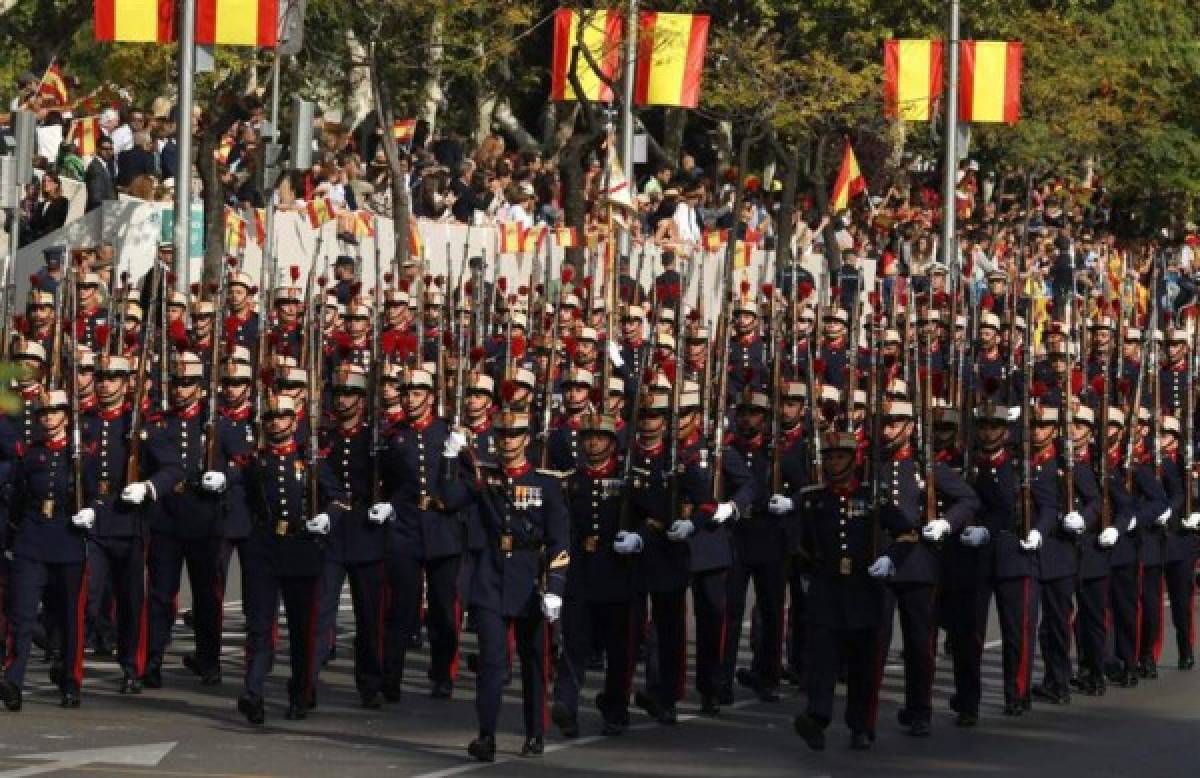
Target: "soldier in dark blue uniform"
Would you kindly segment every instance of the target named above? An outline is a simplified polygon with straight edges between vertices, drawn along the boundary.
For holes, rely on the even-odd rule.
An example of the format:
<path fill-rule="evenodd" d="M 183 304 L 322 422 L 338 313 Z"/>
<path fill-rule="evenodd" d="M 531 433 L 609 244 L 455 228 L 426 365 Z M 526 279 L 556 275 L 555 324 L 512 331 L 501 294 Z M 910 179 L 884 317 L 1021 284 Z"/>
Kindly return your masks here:
<path fill-rule="evenodd" d="M 910 735 L 927 736 L 930 732 L 936 625 L 936 596 L 940 567 L 937 545 L 949 535 L 960 530 L 978 508 L 978 498 L 955 472 L 941 463 L 934 463 L 934 475 L 938 504 L 933 518 L 926 522 L 925 483 L 919 472 L 911 441 L 914 427 L 913 405 L 903 400 L 886 403 L 881 428 L 884 456 L 878 467 L 880 511 L 890 514 L 884 523 L 898 528 L 907 523 L 908 529 L 893 533 L 890 545 L 868 570 L 869 575 L 889 581 L 889 596 L 885 598 L 885 610 L 881 627 L 881 646 L 890 647 L 893 609 L 898 608 L 903 639 L 905 674 L 905 703 L 897 717 Z M 880 661 L 887 661 L 885 651 Z"/>
<path fill-rule="evenodd" d="M 254 300 L 256 290 L 250 277 L 243 272 L 233 272 L 228 279 L 226 303 L 229 311 L 223 320 L 222 336 L 240 346 L 248 348 L 252 352 L 257 349 L 260 323 Z"/>
<path fill-rule="evenodd" d="M 822 471 L 824 484 L 802 488 L 794 497 L 800 517 L 801 546 L 811 560 L 811 581 L 806 604 L 806 655 L 807 709 L 794 718 L 794 729 L 814 751 L 825 749 L 825 730 L 832 721 L 835 688 L 840 668 L 846 667 L 847 693 L 845 720 L 851 732 L 850 747 L 856 750 L 868 749 L 875 738 L 877 704 L 881 677 L 879 669 L 886 648 L 878 644 L 880 620 L 885 617 L 883 585 L 867 571 L 874 562 L 877 532 L 882 528 L 896 535 L 911 531 L 912 521 L 900 511 L 885 508 L 872 512 L 872 491 L 856 478 L 855 456 L 858 443 L 853 433 L 833 432 L 822 439 Z"/>
<path fill-rule="evenodd" d="M 2 666 L 8 649 L 9 626 L 8 617 L 8 586 L 10 567 L 8 555 L 9 545 L 9 534 L 12 505 L 11 499 L 14 486 L 12 479 L 13 473 L 19 462 L 19 453 L 21 449 L 16 432 L 7 416 L 0 415 L 0 666 Z"/>
<path fill-rule="evenodd" d="M 288 623 L 291 676 L 288 683 L 289 704 L 284 717 L 290 720 L 303 719 L 315 701 L 313 682 L 317 595 L 324 563 L 324 541 L 349 504 L 327 460 L 314 465 L 295 440 L 295 405 L 289 397 L 276 396 L 267 401 L 264 412 L 264 444 L 240 471 L 256 524 L 245 546 L 244 605 L 247 626 L 245 687 L 237 706 L 251 724 L 260 725 L 265 721 L 264 687 L 273 662 L 279 605 L 281 595 Z M 317 505 L 310 505 L 310 478 L 316 477 Z"/>
<path fill-rule="evenodd" d="M 769 510 L 772 491 L 772 453 L 767 440 L 766 415 L 772 402 L 765 392 L 744 391 L 737 405 L 735 431 L 729 446 L 739 453 L 751 474 L 752 484 L 748 504 L 740 507 L 738 521 L 732 526 L 733 560 L 727 577 L 726 626 L 723 660 L 723 686 L 733 686 L 747 593 L 751 580 L 754 586 L 758 628 L 751 667 L 737 672 L 738 683 L 753 690 L 762 701 L 778 702 L 777 688 L 782 670 L 782 658 L 787 528 L 776 499 L 776 511 Z M 770 445 L 780 445 L 781 441 L 771 441 Z M 795 491 L 805 485 L 798 482 Z"/>
<path fill-rule="evenodd" d="M 559 477 L 535 470 L 526 458 L 530 427 L 527 415 L 504 412 L 497 414 L 492 424 L 497 436 L 498 460 L 495 465 L 480 463 L 473 473 L 465 468 L 457 477 L 439 481 L 447 509 L 456 512 L 473 502 L 478 508 L 489 542 L 476 559 L 469 605 L 476 615 L 480 652 L 476 697 L 479 735 L 468 747 L 468 752 L 481 762 L 495 760 L 495 736 L 507 671 L 507 631 L 512 629 L 521 666 L 525 735 L 521 756 L 542 754 L 546 695 L 545 678 L 549 639 L 547 625 L 560 618 L 570 557 L 570 518 Z M 465 435 L 457 431 L 446 434 L 441 453 L 448 467 L 460 467 L 456 460 L 467 443 Z"/>
<path fill-rule="evenodd" d="M 55 674 L 63 708 L 79 707 L 84 645 L 83 623 L 87 597 L 85 535 L 94 524 L 94 510 L 75 510 L 77 498 L 72 470 L 74 461 L 82 452 L 72 450 L 68 432 L 69 403 L 65 392 L 57 390 L 45 393 L 35 406 L 40 427 L 39 440 L 26 450 L 13 475 L 14 491 L 10 511 L 13 527 L 11 545 L 13 554 L 9 596 L 11 627 L 10 646 L 0 685 L 0 697 L 8 711 L 21 711 L 23 686 L 40 604 L 47 604 L 50 590 L 61 592 L 58 604 L 47 611 L 61 634 L 64 666 Z"/>
<path fill-rule="evenodd" d="M 1157 664 L 1161 649 L 1163 602 L 1163 568 L 1166 554 L 1167 530 L 1176 509 L 1182 512 L 1182 489 L 1176 489 L 1178 508 L 1173 504 L 1164 484 L 1161 449 L 1164 445 L 1162 430 L 1156 440 L 1152 420 L 1153 410 L 1143 409 L 1139 412 L 1137 430 L 1139 439 L 1142 443 L 1140 452 L 1135 448 L 1135 455 L 1148 459 L 1148 467 L 1139 474 L 1138 482 L 1147 486 L 1141 487 L 1139 513 L 1144 519 L 1141 548 L 1141 588 L 1138 612 L 1138 675 L 1144 679 L 1157 679 Z M 1171 422 L 1177 437 L 1179 432 L 1179 421 L 1171 417 Z M 1160 419 L 1160 426 L 1165 427 L 1165 420 Z"/>
<path fill-rule="evenodd" d="M 218 485 L 204 480 L 206 407 L 203 401 L 204 371 L 199 359 L 188 352 L 180 352 L 173 367 L 169 387 L 171 411 L 148 426 L 151 437 L 162 441 L 151 449 L 152 456 L 144 460 L 143 473 L 150 473 L 150 495 L 155 499 L 148 563 L 149 593 L 148 635 L 149 644 L 145 683 L 148 688 L 162 687 L 161 669 L 176 617 L 176 602 L 185 560 L 193 599 L 193 618 L 197 631 L 212 630 L 220 623 L 215 585 L 218 580 L 217 559 L 211 552 L 212 540 L 218 533 L 221 502 Z M 197 653 L 185 659 L 185 666 L 204 680 L 219 672 L 219 641 L 197 641 Z M 148 494 L 141 483 L 125 487 L 135 493 Z M 158 453 L 161 449 L 172 453 L 165 462 Z"/>
<path fill-rule="evenodd" d="M 595 375 L 587 369 L 572 367 L 564 375 L 561 382 L 563 401 L 563 409 L 552 421 L 547 444 L 549 448 L 549 466 L 556 470 L 568 472 L 574 470 L 583 459 L 580 429 L 582 418 L 589 409 L 591 394 L 595 384 Z"/>
<path fill-rule="evenodd" d="M 47 352 L 39 343 L 26 339 L 22 339 L 14 345 L 11 357 L 18 370 L 15 389 L 17 396 L 17 409 L 9 414 L 9 420 L 18 437 L 18 442 L 27 449 L 39 438 L 40 432 L 37 423 L 37 409 L 42 390 L 43 382 L 48 370 Z"/>
<path fill-rule="evenodd" d="M 759 315 L 757 297 L 748 282 L 743 281 L 739 292 L 735 297 L 733 308 L 733 324 L 727 364 L 730 370 L 727 382 L 727 398 L 730 403 L 736 401 L 745 387 L 760 389 L 765 386 L 769 374 L 766 364 L 766 345 L 760 331 Z"/>
<path fill-rule="evenodd" d="M 419 624 L 421 600 L 421 580 L 424 573 L 426 598 L 425 624 L 431 644 L 431 696 L 447 699 L 452 694 L 457 666 L 461 606 L 457 584 L 464 541 L 463 521 L 458 511 L 447 511 L 435 492 L 444 475 L 442 460 L 438 455 L 449 432 L 449 425 L 435 414 L 433 375 L 424 369 L 407 369 L 402 373 L 401 382 L 407 421 L 392 435 L 382 468 L 385 494 L 394 512 L 386 544 L 386 568 L 390 597 L 385 617 L 384 696 L 391 702 L 399 699 L 407 649 Z M 371 509 L 386 512 L 382 502 Z"/>
<path fill-rule="evenodd" d="M 986 550 L 980 562 L 987 567 L 989 585 L 982 590 L 978 608 L 985 614 L 994 591 L 1001 630 L 1005 715 L 1018 716 L 1030 709 L 1031 678 L 1038 599 L 1037 591 L 1038 553 L 1046 538 L 1057 526 L 1060 509 L 1054 437 L 1059 420 L 1057 407 L 1037 406 L 1021 410 L 1034 414 L 1030 421 L 1031 437 L 1031 515 L 1024 517 L 1021 495 L 1022 464 L 1008 448 L 1009 423 L 1007 407 L 988 404 L 981 406 L 977 427 L 979 450 L 975 464 L 973 484 L 982 502 L 975 526 L 984 528 Z M 983 634 L 977 634 L 975 644 L 982 651 Z M 980 628 L 986 628 L 986 617 L 979 618 Z"/>
<path fill-rule="evenodd" d="M 317 626 L 318 648 L 314 655 L 317 664 L 312 670 L 316 679 L 324 656 L 319 647 L 333 642 L 343 583 L 349 576 L 355 620 L 355 683 L 363 708 L 381 707 L 383 678 L 381 638 L 384 585 L 383 561 L 386 532 L 384 525 L 392 515 L 390 504 L 382 503 L 381 510 L 371 511 L 371 495 L 377 491 L 371 477 L 376 473 L 371 431 L 367 420 L 366 399 L 368 391 L 367 377 L 358 372 L 339 370 L 333 386 L 333 422 L 321 431 L 321 449 L 323 460 L 330 466 L 342 492 L 350 497 L 350 507 L 330 533 L 320 588 L 320 612 Z"/>
<path fill-rule="evenodd" d="M 79 275 L 77 283 L 78 303 L 78 313 L 74 322 L 74 341 L 93 349 L 98 349 L 97 328 L 108 323 L 108 311 L 101 303 L 99 289 L 102 284 L 100 277 L 95 273 L 87 272 Z"/>
<path fill-rule="evenodd" d="M 852 356 L 848 335 L 849 314 L 845 309 L 833 308 L 824 314 L 822 322 L 823 330 L 816 357 L 821 362 L 817 377 L 826 385 L 842 389 L 847 386 L 848 370 L 856 357 Z"/>
<path fill-rule="evenodd" d="M 1065 479 L 1067 475 L 1065 463 L 1061 463 L 1056 474 L 1063 497 L 1060 520 L 1044 537 L 1040 552 L 1038 577 L 1042 617 L 1037 631 L 1045 670 L 1043 681 L 1032 689 L 1033 697 L 1056 704 L 1066 704 L 1070 700 L 1072 598 L 1080 571 L 1081 545 L 1090 542 L 1086 535 L 1090 526 L 1094 530 L 1101 508 L 1101 494 L 1087 455 L 1095 413 L 1089 408 L 1081 406 L 1072 411 L 1072 428 L 1065 431 L 1071 438 L 1073 504 L 1066 505 Z"/>
<path fill-rule="evenodd" d="M 1196 534 L 1200 527 L 1200 514 L 1194 511 L 1187 515 L 1185 490 L 1195 488 L 1193 475 L 1186 472 L 1185 460 L 1180 448 L 1183 444 L 1177 420 L 1172 418 L 1176 425 L 1170 425 L 1164 418 L 1163 482 L 1172 503 L 1173 518 L 1166 528 L 1166 551 L 1164 560 L 1163 579 L 1169 597 L 1178 653 L 1178 668 L 1189 671 L 1194 665 L 1194 621 Z"/>
<path fill-rule="evenodd" d="M 633 666 L 631 628 L 632 563 L 613 549 L 620 522 L 622 497 L 624 492 L 615 417 L 588 413 L 581 424 L 585 462 L 568 478 L 565 486 L 571 518 L 571 564 L 567 573 L 562 620 L 563 651 L 557 674 L 551 717 L 566 738 L 576 737 L 579 732 L 577 713 L 592 645 L 600 644 L 607 659 L 603 691 L 596 700 L 603 718 L 603 734 L 619 735 L 627 725 L 629 688 Z"/>
<path fill-rule="evenodd" d="M 268 335 L 269 345 L 273 353 L 298 358 L 301 354 L 304 335 L 301 313 L 304 298 L 303 290 L 294 286 L 276 288 L 274 295 L 274 303 L 277 322 L 271 329 Z"/>

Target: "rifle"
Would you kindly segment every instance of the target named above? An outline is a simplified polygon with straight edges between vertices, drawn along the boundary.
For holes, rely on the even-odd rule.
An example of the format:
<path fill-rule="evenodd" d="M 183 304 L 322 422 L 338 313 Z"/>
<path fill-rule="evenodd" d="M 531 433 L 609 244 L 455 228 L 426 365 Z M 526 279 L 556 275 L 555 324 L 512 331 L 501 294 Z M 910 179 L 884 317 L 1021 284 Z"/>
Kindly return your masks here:
<path fill-rule="evenodd" d="M 1063 389 L 1064 397 L 1063 405 L 1064 477 L 1064 493 L 1065 513 L 1074 510 L 1075 497 L 1074 478 L 1074 444 L 1073 440 L 1074 400 L 1074 385 L 1073 387 L 1075 351 L 1072 347 L 1073 343 L 1068 340 L 1067 349 L 1067 366 Z M 1064 320 L 1069 339 L 1074 335 L 1074 294 L 1073 290 L 1066 304 Z"/>
<path fill-rule="evenodd" d="M 542 393 L 543 399 L 542 411 L 543 417 L 541 428 L 542 447 L 540 453 L 540 468 L 545 469 L 549 467 L 549 443 L 555 368 L 559 339 L 560 328 L 557 320 L 561 315 L 565 286 L 571 282 L 574 276 L 574 267 L 564 260 L 554 313 L 554 320 L 550 324 L 550 345 Z"/>
<path fill-rule="evenodd" d="M 137 374 L 135 382 L 134 399 L 130 418 L 125 480 L 126 485 L 140 481 L 140 459 L 144 418 L 143 408 L 146 402 L 149 386 L 149 366 L 151 361 L 148 347 L 159 335 L 157 328 L 160 322 L 156 317 L 146 316 L 147 325 L 143 328 L 141 346 L 139 353 Z M 150 272 L 158 274 L 153 283 L 161 285 L 160 278 L 165 278 L 165 272 L 160 263 L 156 263 L 155 268 Z M 165 341 L 165 332 L 161 336 Z M 164 387 L 163 395 L 167 394 Z"/>
<path fill-rule="evenodd" d="M 210 375 L 208 391 L 208 410 L 205 428 L 205 466 L 208 471 L 216 471 L 219 450 L 218 415 L 218 399 L 221 369 L 221 351 L 220 344 L 223 333 L 217 322 L 224 310 L 227 289 L 226 280 L 226 264 L 222 263 L 218 271 L 218 279 L 216 289 L 215 312 L 211 336 L 210 367 Z"/>
<path fill-rule="evenodd" d="M 10 252 L 4 260 L 3 270 L 0 274 L 0 281 L 3 285 L 1 301 L 4 309 L 0 313 L 0 339 L 0 361 L 7 362 L 11 354 L 13 328 L 12 324 L 15 312 L 15 271 L 16 257 Z M 10 229 L 17 230 L 17 221 L 14 217 L 13 225 Z"/>
<path fill-rule="evenodd" d="M 72 458 L 72 476 L 74 512 L 78 513 L 84 506 L 82 433 L 79 403 L 79 347 L 77 333 L 73 331 L 72 344 L 70 407 Z M 72 296 L 72 321 L 77 320 L 79 304 L 78 287 L 80 280 L 80 267 L 76 266 L 73 271 L 75 292 Z"/>
<path fill-rule="evenodd" d="M 320 453 L 320 433 L 323 367 L 323 324 L 327 298 L 325 294 L 326 277 L 323 272 L 316 280 L 320 290 L 320 299 L 317 309 L 319 324 L 307 327 L 308 352 L 309 360 L 307 365 L 309 373 L 308 401 L 309 407 L 309 440 L 306 453 L 307 462 L 306 480 L 309 516 L 316 516 L 320 509 L 319 479 Z M 320 257 L 318 253 L 314 258 L 310 279 L 315 275 Z"/>
<path fill-rule="evenodd" d="M 72 339 L 74 340 L 74 331 L 75 321 L 73 317 L 68 324 L 65 317 L 67 306 L 66 296 L 70 294 L 77 297 L 78 275 L 75 263 L 72 261 L 67 270 L 67 276 L 54 298 L 54 314 L 55 328 L 50 356 L 50 370 L 47 383 L 47 388 L 53 390 L 61 387 L 61 370 L 64 333 L 69 325 L 72 329 Z"/>
<path fill-rule="evenodd" d="M 1182 445 L 1184 461 L 1184 507 L 1181 518 L 1189 517 L 1194 511 L 1194 494 L 1195 442 L 1193 433 L 1195 422 L 1196 386 L 1195 376 L 1200 367 L 1200 319 L 1196 314 L 1200 312 L 1197 303 L 1193 303 L 1192 314 L 1191 349 L 1188 358 L 1190 365 L 1186 373 L 1185 384 L 1186 388 L 1182 411 Z"/>
<path fill-rule="evenodd" d="M 771 478 L 771 494 L 782 494 L 783 483 L 782 464 L 784 446 L 780 443 L 783 435 L 781 414 L 780 410 L 782 402 L 782 359 L 777 352 L 771 363 L 770 389 L 771 395 L 772 421 L 771 439 L 772 443 Z M 777 336 L 782 337 L 783 329 L 777 319 L 775 291 L 770 284 L 766 284 L 763 289 L 769 300 L 767 338 L 774 342 Z M 793 284 L 791 304 L 792 312 L 791 316 L 794 322 L 795 288 Z"/>
<path fill-rule="evenodd" d="M 1132 494 L 1134 482 L 1134 451 L 1136 446 L 1138 415 L 1140 411 L 1146 380 L 1147 367 L 1158 351 L 1154 346 L 1154 333 L 1158 327 L 1158 312 L 1157 296 L 1154 292 L 1156 285 L 1157 266 L 1152 264 L 1149 283 L 1151 289 L 1149 327 L 1143 338 L 1141 358 L 1139 365 L 1131 404 L 1126 414 L 1127 418 L 1125 444 L 1125 481 L 1127 490 Z M 1134 291 L 1136 294 L 1136 282 L 1133 282 Z M 1155 439 L 1154 448 L 1159 448 Z"/>
<path fill-rule="evenodd" d="M 371 505 L 380 502 L 381 492 L 379 458 L 382 447 L 381 432 L 382 409 L 381 388 L 384 363 L 381 351 L 380 333 L 383 313 L 383 290 L 380 281 L 381 265 L 379 243 L 376 240 L 374 251 L 374 275 L 376 280 L 374 297 L 375 305 L 371 319 L 371 367 L 369 388 L 370 392 L 369 421 L 371 433 L 370 449 L 371 453 Z"/>

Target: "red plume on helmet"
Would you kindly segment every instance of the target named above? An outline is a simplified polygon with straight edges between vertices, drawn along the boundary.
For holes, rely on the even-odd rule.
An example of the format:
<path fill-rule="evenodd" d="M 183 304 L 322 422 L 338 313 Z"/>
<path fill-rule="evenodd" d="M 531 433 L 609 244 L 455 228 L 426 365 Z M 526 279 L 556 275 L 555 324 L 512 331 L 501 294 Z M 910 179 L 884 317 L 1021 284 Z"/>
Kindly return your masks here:
<path fill-rule="evenodd" d="M 1080 368 L 1077 367 L 1072 369 L 1071 374 L 1070 385 L 1072 394 L 1077 394 L 1082 391 L 1084 383 L 1084 371 Z"/>
<path fill-rule="evenodd" d="M 514 400 L 519 385 L 513 380 L 507 379 L 503 381 L 501 388 L 501 397 L 505 405 L 509 404 Z"/>
<path fill-rule="evenodd" d="M 353 343 L 349 334 L 343 331 L 337 331 L 332 335 L 333 345 L 336 352 L 341 359 L 349 357 L 353 350 Z"/>
<path fill-rule="evenodd" d="M 13 326 L 16 331 L 17 332 L 23 335 L 27 335 L 29 331 L 29 327 L 28 322 L 25 316 L 21 314 L 18 314 L 13 317 Z"/>
<path fill-rule="evenodd" d="M 868 293 L 868 301 L 873 310 L 878 310 L 880 307 L 880 294 L 876 291 L 872 291 Z"/>
<path fill-rule="evenodd" d="M 111 333 L 111 327 L 107 324 L 97 324 L 95 331 L 95 339 L 98 349 L 103 350 L 107 348 L 108 343 Z"/>
<path fill-rule="evenodd" d="M 1103 397 L 1105 393 L 1105 379 L 1103 375 L 1096 375 L 1091 379 L 1090 386 L 1093 392 L 1099 397 Z"/>
<path fill-rule="evenodd" d="M 201 287 L 200 283 L 193 283 L 189 285 L 190 292 L 192 296 L 197 298 L 200 297 Z"/>
<path fill-rule="evenodd" d="M 486 352 L 482 346 L 476 346 L 471 348 L 469 355 L 470 362 L 473 366 L 477 366 L 484 358 Z"/>
<path fill-rule="evenodd" d="M 443 345 L 447 348 L 453 348 L 454 344 L 454 333 L 448 330 L 443 333 Z"/>
<path fill-rule="evenodd" d="M 408 294 L 411 288 L 411 283 L 410 279 L 404 278 L 406 279 L 401 279 L 398 285 L 399 291 Z"/>
<path fill-rule="evenodd" d="M 739 286 L 740 291 L 743 297 L 749 294 L 750 290 L 750 282 L 747 280 L 742 280 Z"/>
<path fill-rule="evenodd" d="M 593 283 L 593 279 L 591 275 L 586 275 L 582 278 L 580 286 L 584 289 L 590 291 L 592 287 Z"/>
<path fill-rule="evenodd" d="M 529 293 L 529 287 L 526 285 L 519 286 L 517 291 L 518 295 L 523 296 L 527 296 Z"/>
<path fill-rule="evenodd" d="M 171 340 L 179 350 L 186 350 L 189 343 L 189 341 L 183 320 L 176 320 L 171 322 L 168 331 L 169 336 Z"/>
<path fill-rule="evenodd" d="M 514 359 L 520 359 L 525 355 L 527 347 L 527 342 L 524 336 L 517 334 L 512 336 L 511 341 L 511 352 Z"/>
<path fill-rule="evenodd" d="M 1048 386 L 1044 381 L 1038 380 L 1034 380 L 1031 384 L 1028 391 L 1030 397 L 1037 398 L 1039 399 L 1045 396 L 1048 390 Z"/>
<path fill-rule="evenodd" d="M 300 269 L 298 265 L 291 265 L 289 268 L 289 275 L 293 283 L 298 282 L 300 275 Z"/>
<path fill-rule="evenodd" d="M 992 309 L 995 301 L 993 295 L 986 293 L 980 298 L 980 307 L 988 311 Z"/>
<path fill-rule="evenodd" d="M 563 265 L 561 272 L 561 279 L 562 283 L 567 284 L 571 283 L 574 278 L 575 270 L 574 266 L 568 263 Z"/>
<path fill-rule="evenodd" d="M 813 293 L 814 289 L 813 284 L 807 281 L 803 281 L 798 284 L 798 296 L 801 301 L 806 300 Z"/>
<path fill-rule="evenodd" d="M 764 283 L 761 288 L 764 296 L 769 300 L 773 298 L 774 294 L 774 285 L 770 283 Z"/>
<path fill-rule="evenodd" d="M 508 280 L 506 276 L 501 276 L 497 279 L 496 284 L 497 288 L 502 292 L 506 292 L 508 287 Z"/>
<path fill-rule="evenodd" d="M 823 380 L 825 375 L 827 366 L 825 359 L 819 357 L 813 360 L 812 369 L 813 376 Z"/>

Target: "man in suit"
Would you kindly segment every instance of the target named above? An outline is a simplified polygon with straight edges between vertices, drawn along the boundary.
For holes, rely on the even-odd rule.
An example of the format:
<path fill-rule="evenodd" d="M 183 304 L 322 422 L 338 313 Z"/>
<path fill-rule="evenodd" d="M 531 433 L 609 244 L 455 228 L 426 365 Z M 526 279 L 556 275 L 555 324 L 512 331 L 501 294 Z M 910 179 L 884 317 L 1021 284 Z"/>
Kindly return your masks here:
<path fill-rule="evenodd" d="M 105 137 L 99 144 L 96 156 L 92 160 L 85 173 L 85 181 L 87 193 L 86 210 L 89 212 L 101 206 L 104 201 L 115 200 L 117 196 L 114 184 L 115 173 L 114 166 L 114 147 L 111 139 Z"/>
<path fill-rule="evenodd" d="M 116 185 L 123 189 L 127 188 L 138 176 L 147 175 L 157 176 L 154 142 L 150 134 L 144 130 L 134 133 L 134 143 L 133 147 L 117 155 L 117 170 Z"/>

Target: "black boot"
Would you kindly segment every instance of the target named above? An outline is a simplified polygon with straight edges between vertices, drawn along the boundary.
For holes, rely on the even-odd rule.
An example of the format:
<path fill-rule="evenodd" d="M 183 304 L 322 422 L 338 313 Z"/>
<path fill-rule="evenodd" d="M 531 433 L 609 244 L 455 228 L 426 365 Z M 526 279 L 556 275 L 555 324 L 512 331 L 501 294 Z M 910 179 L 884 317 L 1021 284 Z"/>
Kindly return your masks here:
<path fill-rule="evenodd" d="M 577 738 L 580 732 L 576 713 L 568 708 L 565 704 L 559 701 L 555 701 L 551 707 L 550 715 L 553 722 L 559 729 L 564 738 L 571 739 Z"/>
<path fill-rule="evenodd" d="M 530 736 L 525 739 L 520 752 L 520 756 L 524 757 L 533 756 L 541 756 L 544 752 L 544 744 L 542 736 Z"/>
<path fill-rule="evenodd" d="M 494 762 L 496 748 L 494 735 L 481 735 L 468 745 L 467 749 L 470 756 L 481 762 Z"/>
<path fill-rule="evenodd" d="M 2 701 L 6 709 L 12 712 L 18 712 L 22 709 L 23 703 L 23 697 L 21 688 L 4 678 L 0 678 L 0 701 Z"/>
<path fill-rule="evenodd" d="M 794 730 L 813 751 L 821 751 L 825 750 L 825 740 L 824 727 L 817 721 L 804 712 L 796 715 L 793 720 Z"/>
<path fill-rule="evenodd" d="M 247 693 L 242 695 L 238 698 L 237 707 L 239 711 L 247 718 L 248 723 L 258 726 L 264 724 L 265 720 L 265 707 L 263 699 L 256 695 Z"/>

